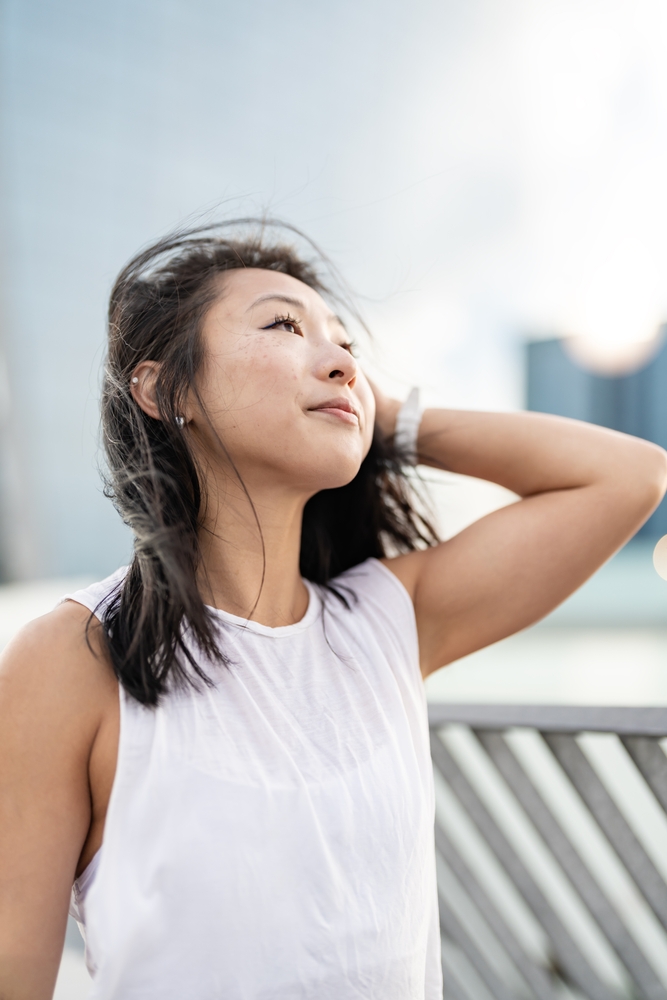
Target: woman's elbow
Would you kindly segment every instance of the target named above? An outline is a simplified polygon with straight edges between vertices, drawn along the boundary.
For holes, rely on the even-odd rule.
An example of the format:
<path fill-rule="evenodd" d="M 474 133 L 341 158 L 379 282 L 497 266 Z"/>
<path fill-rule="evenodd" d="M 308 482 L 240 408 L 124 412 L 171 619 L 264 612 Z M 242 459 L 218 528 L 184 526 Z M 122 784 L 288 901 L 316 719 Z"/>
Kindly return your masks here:
<path fill-rule="evenodd" d="M 667 491 L 667 452 L 661 447 L 650 442 L 637 440 L 637 456 L 636 465 L 631 474 L 629 484 L 636 497 L 636 501 L 647 518 L 655 510 Z"/>

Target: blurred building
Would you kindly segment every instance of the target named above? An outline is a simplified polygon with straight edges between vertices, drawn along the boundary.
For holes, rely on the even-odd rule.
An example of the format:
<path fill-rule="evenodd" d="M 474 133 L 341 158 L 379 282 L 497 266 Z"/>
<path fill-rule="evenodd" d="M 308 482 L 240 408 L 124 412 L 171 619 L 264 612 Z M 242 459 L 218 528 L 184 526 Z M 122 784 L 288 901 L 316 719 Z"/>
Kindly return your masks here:
<path fill-rule="evenodd" d="M 564 340 L 556 338 L 531 342 L 527 345 L 527 409 L 564 416 L 591 422 L 644 438 L 667 448 L 667 327 L 663 327 L 657 351 L 648 362 L 636 370 L 616 375 L 604 375 L 584 368 L 567 351 Z M 659 507 L 639 533 L 648 538 L 667 534 L 667 499 Z"/>

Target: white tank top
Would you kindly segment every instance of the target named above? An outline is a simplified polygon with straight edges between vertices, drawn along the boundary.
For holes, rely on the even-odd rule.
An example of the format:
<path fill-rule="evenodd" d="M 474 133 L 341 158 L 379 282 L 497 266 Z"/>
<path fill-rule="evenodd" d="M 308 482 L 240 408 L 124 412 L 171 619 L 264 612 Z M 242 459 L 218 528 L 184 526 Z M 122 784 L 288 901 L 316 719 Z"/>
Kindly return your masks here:
<path fill-rule="evenodd" d="M 213 688 L 172 693 L 154 710 L 142 706 L 122 692 L 119 755 L 101 849 L 74 887 L 71 911 L 83 927 L 94 1000 L 412 1000 L 442 1000 L 433 825 L 434 801 L 425 698 L 419 667 L 413 604 L 399 580 L 379 561 L 371 559 L 340 576 L 336 582 L 349 596 L 350 610 L 309 582 L 308 613 L 295 625 L 272 628 L 214 610 L 231 668 L 202 664 L 216 683 Z M 67 596 L 93 611 L 123 576 L 124 569 L 103 582 Z"/>

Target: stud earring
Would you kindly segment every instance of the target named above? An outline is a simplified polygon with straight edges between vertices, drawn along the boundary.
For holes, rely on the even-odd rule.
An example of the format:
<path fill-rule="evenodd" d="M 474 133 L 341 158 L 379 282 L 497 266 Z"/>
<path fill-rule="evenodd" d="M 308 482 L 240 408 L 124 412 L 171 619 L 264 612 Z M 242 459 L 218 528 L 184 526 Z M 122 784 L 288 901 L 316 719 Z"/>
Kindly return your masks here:
<path fill-rule="evenodd" d="M 175 419 L 176 421 L 177 426 L 182 429 L 184 425 L 185 421 L 183 416 L 179 415 L 177 415 Z"/>
<path fill-rule="evenodd" d="M 131 383 L 134 385 L 138 384 L 139 380 L 136 376 L 131 379 Z"/>

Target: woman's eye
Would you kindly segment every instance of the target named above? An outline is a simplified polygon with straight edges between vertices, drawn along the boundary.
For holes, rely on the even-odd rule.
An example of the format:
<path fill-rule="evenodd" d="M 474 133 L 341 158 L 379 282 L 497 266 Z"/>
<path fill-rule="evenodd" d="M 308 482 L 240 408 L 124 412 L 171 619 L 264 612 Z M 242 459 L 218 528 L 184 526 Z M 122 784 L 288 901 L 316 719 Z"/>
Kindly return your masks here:
<path fill-rule="evenodd" d="M 263 329 L 270 329 L 283 330 L 286 332 L 301 335 L 301 328 L 299 324 L 299 321 L 288 316 L 284 317 L 276 317 L 274 321 Z"/>

